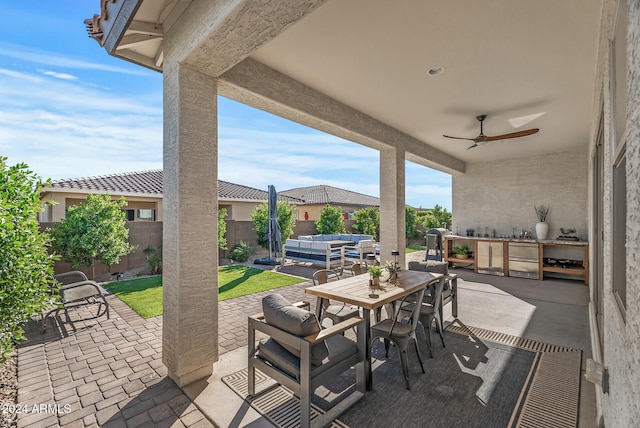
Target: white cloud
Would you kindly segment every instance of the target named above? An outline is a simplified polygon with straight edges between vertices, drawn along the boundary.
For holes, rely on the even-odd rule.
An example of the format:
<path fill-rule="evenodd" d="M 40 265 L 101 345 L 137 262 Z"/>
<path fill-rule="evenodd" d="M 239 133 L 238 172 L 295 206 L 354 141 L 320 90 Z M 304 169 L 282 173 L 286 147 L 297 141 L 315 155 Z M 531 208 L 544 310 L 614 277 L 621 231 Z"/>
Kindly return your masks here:
<path fill-rule="evenodd" d="M 79 78 L 75 76 L 67 73 L 60 73 L 52 71 L 37 70 L 43 73 L 45 75 L 65 80 L 76 80 Z"/>
<path fill-rule="evenodd" d="M 34 76 L 26 73 L 22 73 L 11 70 L 0 68 L 0 74 L 6 76 L 13 78 L 31 82 L 36 83 L 40 83 L 43 79 L 37 76 Z"/>
<path fill-rule="evenodd" d="M 124 67 L 114 66 L 87 61 L 83 59 L 78 59 L 57 53 L 52 53 L 32 48 L 27 46 L 14 44 L 10 43 L 0 42 L 0 56 L 3 56 L 23 61 L 52 66 L 82 70 L 93 70 L 132 75 L 143 76 L 149 76 L 152 72 L 138 66 Z"/>

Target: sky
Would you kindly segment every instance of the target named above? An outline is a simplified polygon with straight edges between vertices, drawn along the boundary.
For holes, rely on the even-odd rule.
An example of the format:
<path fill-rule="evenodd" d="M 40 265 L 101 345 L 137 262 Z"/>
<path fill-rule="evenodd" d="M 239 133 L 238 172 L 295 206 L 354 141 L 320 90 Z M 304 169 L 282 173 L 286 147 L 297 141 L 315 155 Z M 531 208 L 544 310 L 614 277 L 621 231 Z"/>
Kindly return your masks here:
<path fill-rule="evenodd" d="M 0 1 L 0 156 L 8 157 L 8 164 L 26 163 L 33 172 L 45 180 L 98 176 L 162 168 L 162 74 L 111 56 L 94 40 L 87 36 L 83 21 L 99 11 L 99 0 L 67 0 L 55 2 L 36 0 Z M 279 191 L 299 187 L 324 184 L 379 197 L 379 153 L 375 150 L 301 125 L 219 96 L 218 105 L 219 146 L 218 179 L 266 190 L 270 183 Z M 411 162 L 406 163 L 405 202 L 416 208 L 430 208 L 437 204 L 451 211 L 451 176 Z"/>

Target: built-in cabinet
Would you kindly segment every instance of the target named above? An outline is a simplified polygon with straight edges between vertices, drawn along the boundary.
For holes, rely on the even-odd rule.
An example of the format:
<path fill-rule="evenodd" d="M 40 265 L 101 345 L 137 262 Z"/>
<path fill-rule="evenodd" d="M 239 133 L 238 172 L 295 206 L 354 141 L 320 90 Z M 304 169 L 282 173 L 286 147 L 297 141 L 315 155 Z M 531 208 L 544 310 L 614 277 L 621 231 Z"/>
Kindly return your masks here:
<path fill-rule="evenodd" d="M 589 285 L 589 277 L 588 260 L 589 250 L 587 242 L 582 245 L 553 242 L 543 242 L 539 244 L 542 256 L 540 259 L 540 279 L 543 279 L 544 274 L 558 274 L 583 278 L 585 284 Z M 570 249 L 573 250 L 570 254 L 566 251 Z"/>
<path fill-rule="evenodd" d="M 505 257 L 504 242 L 498 241 L 483 241 L 485 240 L 476 242 L 476 253 L 477 255 L 476 260 L 477 272 L 482 273 L 503 276 L 505 272 L 504 268 L 505 264 L 504 255 Z"/>
<path fill-rule="evenodd" d="M 453 265 L 471 268 L 476 272 L 498 275 L 510 276 L 510 270 L 518 272 L 523 270 L 510 265 L 509 243 L 522 242 L 522 240 L 447 236 L 444 245 L 444 256 L 446 261 Z M 587 286 L 589 282 L 588 256 L 589 251 L 587 242 L 560 241 L 554 240 L 552 241 L 526 241 L 538 247 L 538 269 L 536 274 L 528 277 L 543 280 L 552 276 L 582 279 Z M 465 246 L 469 247 L 469 253 L 462 257 L 456 253 L 455 248 Z M 514 254 L 511 260 L 516 260 L 522 256 Z M 512 245 L 512 250 L 518 247 Z"/>

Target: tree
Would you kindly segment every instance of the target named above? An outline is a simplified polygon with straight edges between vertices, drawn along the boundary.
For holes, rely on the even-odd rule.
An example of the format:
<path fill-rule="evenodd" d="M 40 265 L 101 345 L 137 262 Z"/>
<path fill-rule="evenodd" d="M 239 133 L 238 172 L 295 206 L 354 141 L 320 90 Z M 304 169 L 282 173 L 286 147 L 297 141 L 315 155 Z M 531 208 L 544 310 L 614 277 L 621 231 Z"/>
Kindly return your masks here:
<path fill-rule="evenodd" d="M 121 257 L 136 250 L 127 242 L 129 231 L 126 227 L 126 215 L 122 208 L 128 204 L 123 196 L 117 200 L 111 200 L 108 194 L 102 195 L 89 194 L 82 204 L 68 208 L 65 219 L 61 222 L 56 224 L 50 231 L 53 241 L 53 248 L 62 255 L 63 259 L 69 262 L 74 268 L 83 265 L 92 267 L 94 280 L 95 278 L 95 262 L 99 261 L 109 266 L 119 263 Z"/>
<path fill-rule="evenodd" d="M 42 312 L 49 304 L 54 261 L 57 257 L 48 253 L 49 235 L 39 232 L 39 225 L 36 216 L 41 210 L 39 195 L 43 184 L 28 168 L 26 164 L 22 163 L 9 167 L 6 163 L 7 157 L 0 157 L 0 363 L 6 359 L 17 342 L 24 338 L 22 324 L 32 319 L 34 315 Z"/>
<path fill-rule="evenodd" d="M 316 234 L 330 234 L 345 233 L 346 231 L 344 224 L 344 220 L 341 208 L 331 206 L 327 204 L 321 211 L 319 219 L 315 221 L 316 229 Z"/>
<path fill-rule="evenodd" d="M 443 222 L 447 224 L 447 227 L 451 227 L 452 217 L 451 213 L 447 212 L 446 208 L 444 208 L 436 204 L 433 209 L 429 211 L 424 217 L 423 224 L 426 230 L 433 228 L 437 228 L 442 227 Z"/>
<path fill-rule="evenodd" d="M 377 240 L 380 228 L 380 221 L 379 210 L 374 207 L 369 207 L 354 212 L 354 223 L 353 228 L 363 234 L 372 235 Z"/>
<path fill-rule="evenodd" d="M 227 241 L 225 236 L 226 234 L 226 223 L 225 219 L 227 216 L 227 212 L 226 208 L 220 208 L 218 211 L 218 245 L 220 250 L 227 250 Z"/>
<path fill-rule="evenodd" d="M 405 228 L 406 238 L 409 239 L 417 237 L 419 233 L 417 227 L 418 223 L 417 214 L 415 208 L 411 207 L 406 207 L 405 212 Z"/>
<path fill-rule="evenodd" d="M 277 208 L 278 206 L 277 221 L 281 230 L 281 238 L 283 243 L 292 236 L 295 225 L 294 211 L 295 207 L 294 205 L 286 201 L 278 201 Z M 252 212 L 251 216 L 257 236 L 257 243 L 264 248 L 268 248 L 268 242 L 265 238 L 266 231 L 268 223 L 268 205 L 266 202 L 255 207 Z"/>

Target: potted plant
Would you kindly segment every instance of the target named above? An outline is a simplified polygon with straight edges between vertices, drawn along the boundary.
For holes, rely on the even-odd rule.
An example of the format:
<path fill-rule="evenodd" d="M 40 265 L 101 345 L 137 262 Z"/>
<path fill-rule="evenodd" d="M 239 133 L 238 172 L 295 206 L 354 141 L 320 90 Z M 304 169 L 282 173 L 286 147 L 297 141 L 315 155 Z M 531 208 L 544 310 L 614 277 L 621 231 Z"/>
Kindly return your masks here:
<path fill-rule="evenodd" d="M 371 282 L 373 287 L 379 287 L 379 282 L 383 272 L 383 267 L 378 265 L 372 265 L 367 268 L 367 270 L 371 278 Z"/>
<path fill-rule="evenodd" d="M 394 282 L 397 278 L 397 274 L 400 270 L 400 266 L 394 261 L 387 261 L 384 267 L 384 268 L 388 273 L 389 271 L 389 282 Z"/>
<path fill-rule="evenodd" d="M 454 250 L 456 254 L 456 258 L 468 258 L 469 254 L 469 249 L 468 245 L 465 244 L 459 247 L 458 246 L 454 247 Z"/>

